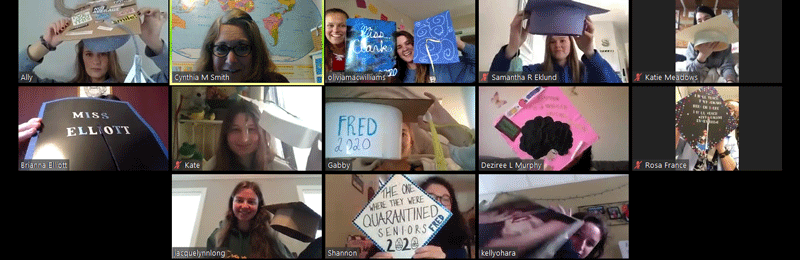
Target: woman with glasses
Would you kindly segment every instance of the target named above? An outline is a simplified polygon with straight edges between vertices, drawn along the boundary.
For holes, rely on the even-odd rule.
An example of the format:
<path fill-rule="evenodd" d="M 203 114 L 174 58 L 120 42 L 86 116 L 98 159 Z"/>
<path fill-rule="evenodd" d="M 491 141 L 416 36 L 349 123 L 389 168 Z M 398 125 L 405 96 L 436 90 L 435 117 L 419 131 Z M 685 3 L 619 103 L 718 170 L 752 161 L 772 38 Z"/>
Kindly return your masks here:
<path fill-rule="evenodd" d="M 277 66 L 272 62 L 269 51 L 257 24 L 250 15 L 243 11 L 234 8 L 217 18 L 211 26 L 203 43 L 203 49 L 195 65 L 195 70 L 203 72 L 229 73 L 231 82 L 289 82 L 287 78 L 276 72 Z"/>
<path fill-rule="evenodd" d="M 452 185 L 444 179 L 440 177 L 430 177 L 418 186 L 440 203 L 446 208 L 452 212 L 452 216 L 426 246 L 417 249 L 413 258 L 470 258 L 464 246 L 469 246 L 469 242 L 471 234 L 457 202 L 455 195 L 455 191 Z M 369 253 L 374 253 L 373 258 L 392 258 L 391 254 L 384 252 L 377 252 L 377 247 L 372 247 Z"/>
<path fill-rule="evenodd" d="M 243 181 L 236 186 L 228 199 L 227 212 L 224 220 L 220 222 L 220 227 L 214 230 L 207 240 L 207 250 L 228 250 L 237 256 L 251 258 L 291 258 L 288 248 L 277 238 L 277 232 L 269 226 L 272 214 L 263 208 L 264 204 L 262 193 L 258 184 L 248 181 Z"/>

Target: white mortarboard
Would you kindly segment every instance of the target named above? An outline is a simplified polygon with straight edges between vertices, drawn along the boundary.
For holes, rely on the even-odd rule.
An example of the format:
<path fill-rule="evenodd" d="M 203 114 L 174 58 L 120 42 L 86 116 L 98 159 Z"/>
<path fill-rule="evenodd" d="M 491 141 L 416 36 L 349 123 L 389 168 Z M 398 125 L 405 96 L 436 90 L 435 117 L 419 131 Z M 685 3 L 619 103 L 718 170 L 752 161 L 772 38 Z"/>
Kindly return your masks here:
<path fill-rule="evenodd" d="M 676 33 L 676 39 L 688 41 L 695 46 L 706 43 L 718 42 L 725 43 L 717 46 L 713 51 L 721 51 L 727 49 L 729 45 L 739 41 L 739 30 L 730 19 L 730 18 L 724 15 L 720 15 L 690 27 Z"/>
<path fill-rule="evenodd" d="M 530 17 L 528 21 L 528 32 L 532 34 L 548 35 L 579 36 L 583 34 L 584 22 L 586 16 L 608 12 L 608 10 L 570 0 L 530 0 L 526 5 L 525 12 L 530 13 Z"/>
<path fill-rule="evenodd" d="M 302 202 L 292 202 L 288 203 L 281 203 L 264 206 L 265 209 L 274 214 L 270 226 L 277 231 L 283 234 L 303 242 L 312 242 L 315 238 L 317 232 L 321 227 L 321 216 L 314 211 Z"/>
<path fill-rule="evenodd" d="M 269 102 L 265 103 L 254 99 L 239 95 L 243 99 L 252 103 L 259 108 L 261 120 L 259 120 L 259 125 L 270 134 L 294 147 L 303 148 L 309 148 L 313 146 L 315 140 L 320 133 L 320 131 L 298 117 L 279 107 L 275 103 Z"/>
<path fill-rule="evenodd" d="M 401 159 L 401 151 L 402 122 L 415 122 L 419 116 L 424 115 L 433 103 L 433 99 L 367 98 L 326 98 L 325 111 L 325 150 L 326 158 L 360 158 Z"/>

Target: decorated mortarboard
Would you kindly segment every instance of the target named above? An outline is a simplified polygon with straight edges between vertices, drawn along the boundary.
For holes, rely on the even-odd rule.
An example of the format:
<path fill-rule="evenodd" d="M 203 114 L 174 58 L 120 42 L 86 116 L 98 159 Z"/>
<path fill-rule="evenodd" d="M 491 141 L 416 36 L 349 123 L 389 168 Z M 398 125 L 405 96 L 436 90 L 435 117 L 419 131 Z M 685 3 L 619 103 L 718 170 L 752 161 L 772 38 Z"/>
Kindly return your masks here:
<path fill-rule="evenodd" d="M 530 0 L 526 5 L 525 12 L 530 14 L 527 26 L 529 33 L 543 35 L 578 36 L 583 35 L 585 17 L 596 14 L 604 13 L 610 11 L 605 9 L 569 0 Z"/>
<path fill-rule="evenodd" d="M 418 21 L 414 22 L 414 55 L 413 59 L 414 63 L 427 64 L 447 64 L 459 62 L 459 54 L 456 43 L 455 32 L 449 10 L 434 16 Z"/>
<path fill-rule="evenodd" d="M 303 242 L 312 242 L 315 238 L 317 232 L 321 227 L 321 216 L 302 202 L 292 202 L 288 203 L 282 203 L 264 206 L 265 209 L 274 214 L 270 224 L 272 228 L 281 233 L 288 236 Z"/>
<path fill-rule="evenodd" d="M 558 87 L 536 87 L 527 93 L 519 102 L 503 115 L 495 120 L 495 126 L 501 136 L 521 159 L 541 159 L 555 170 L 561 170 L 597 141 L 599 137 L 588 122 L 580 113 Z"/>
<path fill-rule="evenodd" d="M 326 158 L 360 158 L 401 159 L 401 139 L 403 122 L 415 122 L 418 116 L 424 115 L 433 103 L 433 99 L 400 99 L 378 98 L 326 98 L 325 109 L 325 150 Z"/>
<path fill-rule="evenodd" d="M 417 249 L 426 246 L 431 240 L 444 226 L 453 214 L 453 213 L 432 197 L 403 174 L 393 174 L 355 217 L 352 223 L 368 237 L 379 250 L 389 253 L 395 258 L 411 258 Z"/>
<path fill-rule="evenodd" d="M 699 141 L 704 135 L 703 131 L 706 130 L 708 135 L 706 147 L 713 147 L 737 127 L 738 123 L 730 113 L 716 89 L 712 87 L 703 87 L 676 102 L 675 113 L 675 123 L 683 139 L 687 141 L 696 152 L 703 150 L 698 147 Z"/>
<path fill-rule="evenodd" d="M 731 43 L 739 42 L 739 30 L 729 17 L 722 15 L 720 15 L 693 26 L 687 28 L 676 33 L 676 39 L 688 41 L 689 42 L 696 46 L 707 43 L 719 42 L 725 44 L 720 44 L 712 51 L 721 51 L 727 49 Z"/>
<path fill-rule="evenodd" d="M 311 148 L 314 144 L 314 142 L 320 133 L 320 131 L 298 117 L 290 113 L 273 102 L 263 102 L 240 95 L 239 96 L 243 99 L 255 105 L 261 113 L 260 115 L 259 126 L 272 135 L 284 142 L 294 147 L 303 148 Z"/>
<path fill-rule="evenodd" d="M 65 98 L 42 103 L 38 118 L 42 118 L 43 125 L 31 139 L 25 159 L 46 160 L 69 160 L 69 170 L 167 170 L 169 166 L 166 149 L 158 136 L 148 123 L 143 119 L 128 102 L 94 98 Z"/>
<path fill-rule="evenodd" d="M 79 5 L 74 9 L 68 9 L 58 10 L 64 15 L 70 17 L 70 21 L 63 35 L 63 40 L 83 40 L 86 48 L 94 52 L 108 52 L 117 49 L 126 43 L 130 38 L 130 34 L 141 34 L 141 27 L 136 0 L 101 0 L 97 1 L 89 1 Z"/>
<path fill-rule="evenodd" d="M 392 70 L 395 66 L 395 43 L 393 35 L 396 29 L 396 23 L 391 21 L 386 21 L 362 18 L 349 18 L 346 23 L 348 27 L 347 36 L 347 55 L 345 61 L 345 72 L 380 72 Z"/>

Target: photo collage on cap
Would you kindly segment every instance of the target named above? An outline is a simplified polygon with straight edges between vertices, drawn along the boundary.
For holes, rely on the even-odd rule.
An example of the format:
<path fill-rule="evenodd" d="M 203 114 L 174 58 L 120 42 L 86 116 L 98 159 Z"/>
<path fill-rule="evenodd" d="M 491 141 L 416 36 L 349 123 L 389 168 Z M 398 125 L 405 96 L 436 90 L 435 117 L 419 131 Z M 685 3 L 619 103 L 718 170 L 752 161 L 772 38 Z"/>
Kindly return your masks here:
<path fill-rule="evenodd" d="M 780 53 L 782 46 L 754 40 L 755 33 L 782 28 L 781 22 L 764 26 L 777 17 L 760 15 L 757 6 L 735 0 L 681 0 L 642 7 L 627 0 L 407 0 L 285 0 L 199 1 L 177 0 L 55 0 L 52 5 L 18 0 L 18 96 L 19 154 L 17 170 L 140 171 L 370 171 L 545 171 L 782 170 L 781 157 L 755 151 L 780 150 L 781 142 L 739 142 L 739 97 L 752 103 L 743 109 L 745 136 L 759 136 L 761 124 L 781 124 L 782 56 L 751 53 L 748 49 L 769 49 Z M 739 20 L 742 7 L 754 9 L 756 19 Z M 772 65 L 740 68 L 743 63 Z M 675 128 L 675 143 L 668 135 Z M 740 53 L 740 38 L 746 48 Z"/>

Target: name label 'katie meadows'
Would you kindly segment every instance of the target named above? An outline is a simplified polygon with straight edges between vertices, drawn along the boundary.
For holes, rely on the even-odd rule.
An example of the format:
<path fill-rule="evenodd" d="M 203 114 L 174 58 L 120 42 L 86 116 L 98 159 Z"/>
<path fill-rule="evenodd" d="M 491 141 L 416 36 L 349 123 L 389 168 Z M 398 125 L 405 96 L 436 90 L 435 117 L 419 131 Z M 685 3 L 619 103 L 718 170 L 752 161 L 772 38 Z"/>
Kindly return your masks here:
<path fill-rule="evenodd" d="M 129 126 L 113 125 L 98 125 L 94 126 L 82 126 L 66 127 L 67 137 L 84 136 L 90 136 L 103 134 L 108 135 L 130 135 Z M 73 119 L 102 119 L 106 120 L 111 117 L 105 112 L 72 112 Z"/>

